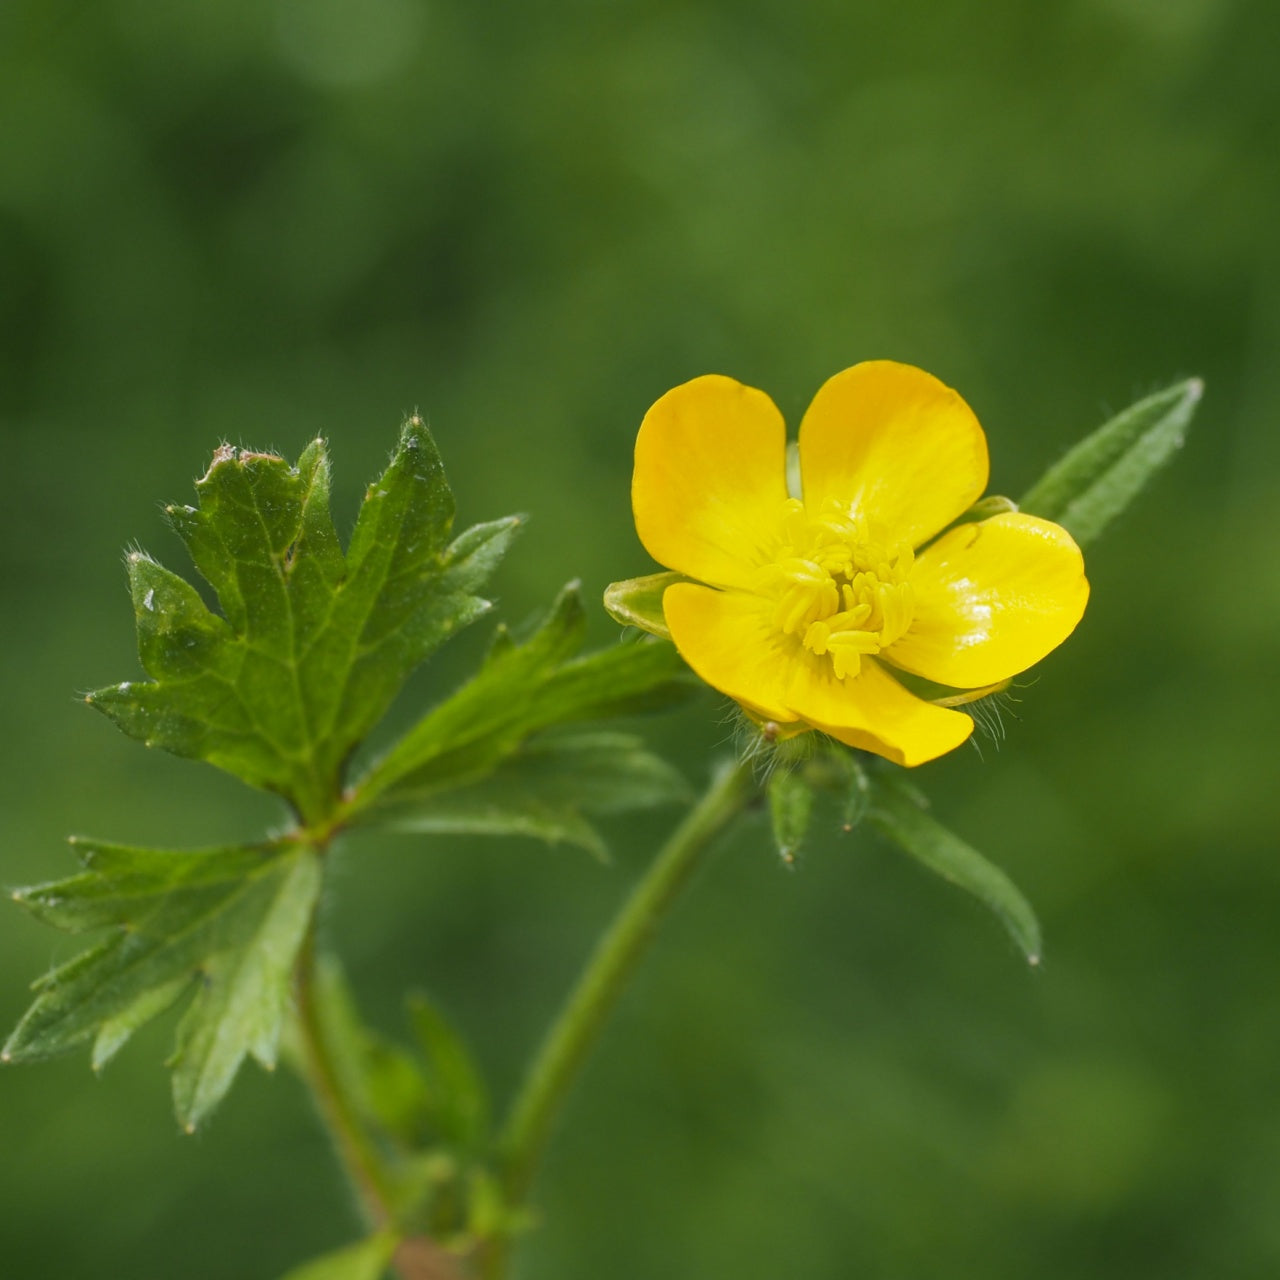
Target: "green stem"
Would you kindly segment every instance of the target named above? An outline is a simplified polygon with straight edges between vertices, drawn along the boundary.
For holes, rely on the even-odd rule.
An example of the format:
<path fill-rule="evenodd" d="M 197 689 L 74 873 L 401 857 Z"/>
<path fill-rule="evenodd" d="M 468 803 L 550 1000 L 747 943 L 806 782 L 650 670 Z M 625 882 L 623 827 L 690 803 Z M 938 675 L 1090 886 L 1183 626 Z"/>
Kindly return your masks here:
<path fill-rule="evenodd" d="M 394 1224 L 392 1178 L 343 1083 L 326 1038 L 315 994 L 315 947 L 313 930 L 305 941 L 295 969 L 294 984 L 298 1022 L 303 1053 L 303 1073 L 321 1117 L 350 1180 L 368 1225 L 376 1230 Z"/>
<path fill-rule="evenodd" d="M 737 762 L 718 775 L 698 804 L 674 832 L 599 941 L 570 996 L 543 1041 L 510 1112 L 500 1142 L 507 1193 L 513 1205 L 524 1201 L 557 1113 L 608 1017 L 670 908 L 715 839 L 743 809 L 755 791 L 749 763 Z M 487 1273 L 495 1279 L 503 1274 L 504 1261 L 494 1260 Z"/>
<path fill-rule="evenodd" d="M 367 1225 L 373 1230 L 397 1229 L 395 1206 L 395 1179 L 346 1088 L 327 1039 L 315 991 L 315 949 L 314 926 L 305 941 L 294 972 L 295 997 L 302 1052 L 302 1071 L 318 1110 L 354 1190 Z M 420 1236 L 401 1239 L 391 1265 L 402 1280 L 461 1280 L 457 1263 L 429 1240 Z"/>

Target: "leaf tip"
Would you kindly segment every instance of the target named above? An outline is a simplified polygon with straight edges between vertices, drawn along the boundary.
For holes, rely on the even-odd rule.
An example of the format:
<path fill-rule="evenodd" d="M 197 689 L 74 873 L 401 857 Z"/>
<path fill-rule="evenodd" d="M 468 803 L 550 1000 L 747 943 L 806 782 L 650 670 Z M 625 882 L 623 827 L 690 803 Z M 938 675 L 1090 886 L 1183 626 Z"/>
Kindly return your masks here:
<path fill-rule="evenodd" d="M 1042 957 L 1039 951 L 1028 953 L 1027 958 L 1027 963 L 1030 968 L 1036 969 L 1040 968 Z"/>
<path fill-rule="evenodd" d="M 426 421 L 420 413 L 416 411 L 404 420 L 401 433 L 400 447 L 407 449 L 417 449 L 430 440 L 429 429 Z"/>
<path fill-rule="evenodd" d="M 197 486 L 201 486 L 209 482 L 215 470 L 224 463 L 235 460 L 237 456 L 237 451 L 235 447 L 224 441 L 213 452 L 209 466 L 204 476 L 195 482 Z"/>

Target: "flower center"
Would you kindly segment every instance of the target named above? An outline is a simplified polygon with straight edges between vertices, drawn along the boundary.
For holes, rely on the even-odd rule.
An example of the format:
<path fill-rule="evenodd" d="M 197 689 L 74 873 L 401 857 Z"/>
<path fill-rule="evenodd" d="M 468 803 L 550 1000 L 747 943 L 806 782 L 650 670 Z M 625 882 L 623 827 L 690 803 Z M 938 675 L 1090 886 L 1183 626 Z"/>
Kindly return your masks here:
<path fill-rule="evenodd" d="M 832 500 L 818 515 L 810 514 L 799 499 L 787 500 L 783 536 L 773 561 L 759 569 L 759 589 L 775 599 L 775 624 L 784 635 L 795 636 L 809 653 L 829 659 L 837 680 L 858 676 L 863 655 L 874 655 L 901 637 L 911 624 L 915 600 L 908 577 L 914 558 L 909 544 L 887 542 L 870 531 L 866 523 Z"/>

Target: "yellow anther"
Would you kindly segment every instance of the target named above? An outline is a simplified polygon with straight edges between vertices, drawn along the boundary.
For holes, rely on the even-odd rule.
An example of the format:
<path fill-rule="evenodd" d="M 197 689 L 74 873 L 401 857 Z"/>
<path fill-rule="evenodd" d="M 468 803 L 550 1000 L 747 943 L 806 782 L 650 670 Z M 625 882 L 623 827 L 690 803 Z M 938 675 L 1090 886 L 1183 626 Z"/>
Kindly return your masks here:
<path fill-rule="evenodd" d="M 806 630 L 803 642 L 805 648 L 819 656 L 825 655 L 828 651 L 828 642 L 830 635 L 830 628 L 824 621 L 813 621 Z"/>
<path fill-rule="evenodd" d="M 828 648 L 833 651 L 839 650 L 856 652 L 862 654 L 875 654 L 881 647 L 879 636 L 875 633 L 864 630 L 841 630 L 832 632 L 828 638 Z"/>
<path fill-rule="evenodd" d="M 855 677 L 860 673 L 861 663 L 861 654 L 855 650 L 836 650 L 831 653 L 831 660 L 834 673 L 838 680 L 843 680 Z"/>
<path fill-rule="evenodd" d="M 830 655 L 836 677 L 842 680 L 859 674 L 862 656 L 878 653 L 880 648 L 879 638 L 876 634 L 863 630 L 841 630 L 832 632 L 826 637 L 825 650 Z"/>
<path fill-rule="evenodd" d="M 856 605 L 830 617 L 827 621 L 833 631 L 860 630 L 870 617 L 872 613 L 872 606 L 868 603 Z"/>
<path fill-rule="evenodd" d="M 829 500 L 817 517 L 807 514 L 801 501 L 792 498 L 786 504 L 783 541 L 776 559 L 757 573 L 758 588 L 775 599 L 775 624 L 784 635 L 797 635 L 806 651 L 831 660 L 833 675 L 842 680 L 859 675 L 862 657 L 875 654 L 901 637 L 910 627 L 914 611 L 914 596 L 907 578 L 914 560 L 911 548 L 904 544 L 886 544 L 871 536 L 864 521 L 852 515 L 847 506 Z"/>

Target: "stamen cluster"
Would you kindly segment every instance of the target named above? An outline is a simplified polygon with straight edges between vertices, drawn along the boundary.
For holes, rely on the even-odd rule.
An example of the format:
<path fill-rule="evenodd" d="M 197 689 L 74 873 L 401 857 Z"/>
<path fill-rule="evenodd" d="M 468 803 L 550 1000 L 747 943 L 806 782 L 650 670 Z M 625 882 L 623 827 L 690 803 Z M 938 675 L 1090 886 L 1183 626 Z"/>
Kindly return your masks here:
<path fill-rule="evenodd" d="M 804 650 L 819 657 L 828 657 L 835 677 L 841 681 L 859 675 L 862 657 L 875 655 L 901 637 L 913 621 L 915 601 L 908 577 L 915 557 L 909 543 L 892 543 L 874 535 L 865 521 L 834 500 L 829 500 L 815 518 L 799 499 L 788 499 L 782 524 L 783 536 L 774 558 L 757 572 L 758 589 L 775 599 L 774 622 L 781 633 L 798 638 Z"/>

